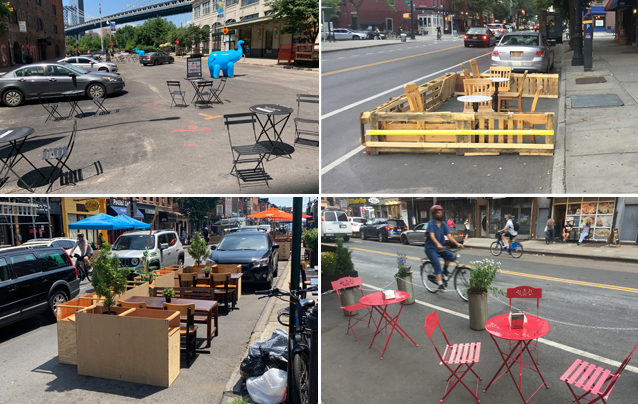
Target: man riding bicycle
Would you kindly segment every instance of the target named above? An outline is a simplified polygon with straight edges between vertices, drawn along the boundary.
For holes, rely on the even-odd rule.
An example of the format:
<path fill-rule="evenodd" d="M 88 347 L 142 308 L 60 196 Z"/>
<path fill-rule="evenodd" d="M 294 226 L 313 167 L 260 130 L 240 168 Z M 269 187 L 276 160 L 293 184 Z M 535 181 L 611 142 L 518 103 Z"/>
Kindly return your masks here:
<path fill-rule="evenodd" d="M 444 248 L 444 237 L 447 236 L 449 240 L 453 242 L 456 246 L 461 248 L 464 246 L 457 242 L 452 235 L 450 229 L 444 221 L 443 207 L 439 205 L 434 205 L 430 210 L 433 220 L 429 221 L 426 228 L 425 253 L 428 258 L 431 262 L 434 269 L 436 281 L 441 292 L 445 292 L 445 286 L 442 280 L 442 273 L 449 277 L 450 274 L 447 269 L 449 265 L 454 259 L 454 253 Z M 442 271 L 439 260 L 439 256 L 444 259 L 444 267 Z"/>
<path fill-rule="evenodd" d="M 441 38 L 441 27 L 439 26 L 437 26 L 437 39 L 440 40 Z"/>
<path fill-rule="evenodd" d="M 513 239 L 517 236 L 517 232 L 514 227 L 512 217 L 509 213 L 506 217 L 507 219 L 506 226 L 498 232 L 503 232 L 503 241 L 506 249 L 508 249 Z M 508 251 L 508 253 L 512 253 Z"/>
<path fill-rule="evenodd" d="M 89 258 L 93 253 L 92 247 L 88 241 L 84 239 L 83 233 L 78 233 L 77 237 L 79 237 L 77 241 L 74 245 L 71 251 L 70 255 L 72 256 L 76 248 L 80 248 L 81 258 L 83 261 L 86 269 L 90 266 Z"/>

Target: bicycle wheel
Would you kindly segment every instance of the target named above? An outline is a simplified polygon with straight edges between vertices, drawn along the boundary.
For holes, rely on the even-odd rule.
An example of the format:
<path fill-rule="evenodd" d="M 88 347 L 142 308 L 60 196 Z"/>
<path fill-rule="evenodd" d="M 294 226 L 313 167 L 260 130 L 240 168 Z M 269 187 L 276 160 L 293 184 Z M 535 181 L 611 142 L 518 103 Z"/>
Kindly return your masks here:
<path fill-rule="evenodd" d="M 550 244 L 550 235 L 548 231 L 546 231 L 545 236 L 545 238 L 546 244 Z"/>
<path fill-rule="evenodd" d="M 89 282 L 90 284 L 92 281 L 91 277 L 92 275 L 92 267 L 88 268 L 90 269 L 85 269 L 86 278 Z"/>
<path fill-rule="evenodd" d="M 436 293 L 439 289 L 435 276 L 434 269 L 430 261 L 424 261 L 421 265 L 420 270 L 421 276 L 421 280 L 423 285 L 428 291 L 432 293 Z"/>
<path fill-rule="evenodd" d="M 519 243 L 516 242 L 512 244 L 511 249 L 511 253 L 512 257 L 516 258 L 520 258 L 523 254 L 523 246 Z"/>
<path fill-rule="evenodd" d="M 310 400 L 309 393 L 309 386 L 310 382 L 309 371 L 309 362 L 307 354 L 304 352 L 298 352 L 293 354 L 292 364 L 293 376 L 293 388 L 294 390 L 292 398 L 292 402 L 295 404 L 309 404 Z"/>
<path fill-rule="evenodd" d="M 468 302 L 467 291 L 469 284 L 470 276 L 471 272 L 471 268 L 464 266 L 458 266 L 455 273 L 454 278 L 454 286 L 458 294 L 464 301 Z"/>
<path fill-rule="evenodd" d="M 498 241 L 496 241 L 492 243 L 490 247 L 490 251 L 494 256 L 498 256 L 502 253 L 503 247 Z"/>

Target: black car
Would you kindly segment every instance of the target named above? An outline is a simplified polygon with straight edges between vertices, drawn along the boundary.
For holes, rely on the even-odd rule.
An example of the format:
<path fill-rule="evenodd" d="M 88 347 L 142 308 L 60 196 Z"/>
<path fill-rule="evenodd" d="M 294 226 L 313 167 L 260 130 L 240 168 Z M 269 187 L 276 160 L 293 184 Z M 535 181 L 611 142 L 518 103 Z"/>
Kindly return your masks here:
<path fill-rule="evenodd" d="M 403 220 L 380 218 L 368 220 L 364 226 L 360 227 L 361 240 L 365 240 L 368 238 L 375 238 L 379 241 L 386 241 L 389 239 L 400 239 L 403 232 L 409 229 Z"/>
<path fill-rule="evenodd" d="M 77 272 L 65 250 L 58 247 L 46 247 L 24 246 L 22 247 L 9 247 L 0 250 L 0 326 L 4 326 L 36 315 L 43 314 L 52 322 L 56 321 L 56 306 L 76 297 L 79 293 L 80 289 Z"/>
<path fill-rule="evenodd" d="M 150 52 L 139 58 L 140 63 L 146 66 L 150 64 L 155 65 L 166 63 L 173 64 L 175 59 L 171 56 L 163 52 Z"/>
<path fill-rule="evenodd" d="M 273 239 L 269 234 L 259 231 L 251 231 L 230 233 L 223 237 L 217 246 L 211 246 L 212 252 L 210 256 L 206 261 L 207 265 L 222 264 L 241 264 L 243 273 L 242 282 L 253 283 L 264 283 L 266 288 L 271 289 L 273 278 L 278 276 L 277 265 L 278 267 L 278 251 L 279 245 L 275 243 Z"/>
<path fill-rule="evenodd" d="M 496 44 L 496 37 L 492 31 L 492 30 L 485 28 L 470 28 L 464 36 L 464 41 L 465 47 L 469 47 L 471 45 L 483 47 L 490 47 Z"/>

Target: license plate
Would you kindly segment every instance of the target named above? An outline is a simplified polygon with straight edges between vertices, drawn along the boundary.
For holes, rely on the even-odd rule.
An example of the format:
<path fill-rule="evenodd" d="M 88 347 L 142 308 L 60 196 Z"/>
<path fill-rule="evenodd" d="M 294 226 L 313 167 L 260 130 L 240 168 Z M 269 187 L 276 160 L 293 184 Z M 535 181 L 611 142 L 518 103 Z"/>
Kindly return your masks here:
<path fill-rule="evenodd" d="M 478 36 L 473 36 L 473 39 L 478 39 Z"/>
<path fill-rule="evenodd" d="M 326 237 L 332 237 L 335 235 L 333 234 L 325 234 Z"/>
<path fill-rule="evenodd" d="M 511 57 L 522 57 L 522 52 L 511 52 Z"/>

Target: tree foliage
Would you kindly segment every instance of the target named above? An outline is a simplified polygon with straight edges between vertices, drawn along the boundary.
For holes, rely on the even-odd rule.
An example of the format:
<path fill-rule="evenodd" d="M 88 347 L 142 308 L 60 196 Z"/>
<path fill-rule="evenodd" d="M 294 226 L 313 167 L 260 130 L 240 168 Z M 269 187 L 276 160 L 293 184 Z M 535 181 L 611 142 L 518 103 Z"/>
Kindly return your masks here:
<path fill-rule="evenodd" d="M 279 22 L 283 21 L 285 24 L 282 33 L 309 35 L 313 44 L 318 34 L 319 18 L 319 0 L 275 0 L 265 4 L 270 9 L 275 20 Z"/>
<path fill-rule="evenodd" d="M 127 278 L 131 271 L 131 268 L 120 268 L 120 261 L 117 255 L 111 252 L 111 245 L 104 241 L 101 245 L 100 253 L 93 263 L 93 272 L 92 285 L 97 295 L 104 298 L 103 305 L 109 309 L 115 305 L 117 296 L 125 292 L 128 282 Z"/>
<path fill-rule="evenodd" d="M 4 18 L 8 16 L 12 11 L 12 9 L 9 2 L 0 2 L 0 38 L 4 37 L 8 29 L 4 23 Z"/>
<path fill-rule="evenodd" d="M 210 252 L 207 244 L 204 238 L 200 236 L 199 232 L 196 232 L 190 246 L 187 249 L 187 251 L 191 257 L 195 260 L 195 265 L 201 265 L 201 263 L 205 261 Z"/>
<path fill-rule="evenodd" d="M 221 198 L 207 197 L 179 197 L 177 200 L 179 212 L 188 218 L 188 220 L 192 222 L 202 222 L 208 220 L 215 209 Z"/>

